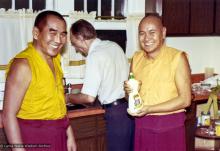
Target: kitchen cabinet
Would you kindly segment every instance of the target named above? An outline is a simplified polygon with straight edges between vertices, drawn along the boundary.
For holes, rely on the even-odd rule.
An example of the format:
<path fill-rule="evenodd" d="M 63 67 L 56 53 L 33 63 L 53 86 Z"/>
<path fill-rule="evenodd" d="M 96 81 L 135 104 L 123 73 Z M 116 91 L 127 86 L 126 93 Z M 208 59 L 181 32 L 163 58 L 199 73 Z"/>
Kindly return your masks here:
<path fill-rule="evenodd" d="M 214 11 L 215 13 L 214 4 L 215 0 L 191 0 L 190 7 L 190 33 L 193 34 L 212 34 L 214 31 L 214 21 L 215 23 L 214 16 Z"/>
<path fill-rule="evenodd" d="M 190 0 L 177 0 L 179 1 L 173 0 L 163 0 L 163 6 L 162 4 L 163 10 L 162 14 L 163 24 L 165 25 L 167 29 L 167 34 L 169 35 L 184 34 L 188 34 L 189 32 L 189 19 L 190 15 L 189 8 L 190 5 L 189 4 Z"/>
<path fill-rule="evenodd" d="M 105 135 L 106 129 L 104 117 L 104 113 L 105 111 L 99 106 L 93 106 L 91 107 L 87 107 L 83 109 L 76 109 L 68 111 L 68 117 L 70 121 L 70 125 L 72 126 L 76 141 L 77 145 L 77 150 L 80 151 L 106 151 L 106 139 Z M 2 123 L 1 117 L 1 113 L 2 111 L 0 110 L 0 151 L 4 151 L 11 150 L 8 148 L 3 148 L 1 145 L 6 144 L 7 144 L 7 140 L 6 137 Z"/>
<path fill-rule="evenodd" d="M 167 35 L 170 36 L 190 36 L 197 35 L 195 36 L 206 35 L 215 35 L 220 33 L 220 0 L 177 0 L 179 1 L 173 0 L 163 0 L 162 3 L 162 17 L 164 25 L 167 27 Z"/>
<path fill-rule="evenodd" d="M 220 0 L 216 0 L 215 4 L 216 8 L 215 6 L 216 11 L 215 16 L 215 33 L 218 35 L 220 35 Z"/>
<path fill-rule="evenodd" d="M 105 127 L 105 123 L 103 114 L 99 115 L 93 115 L 82 117 L 81 117 L 70 119 L 70 123 L 73 129 L 77 144 L 77 150 L 82 151 L 106 151 Z"/>

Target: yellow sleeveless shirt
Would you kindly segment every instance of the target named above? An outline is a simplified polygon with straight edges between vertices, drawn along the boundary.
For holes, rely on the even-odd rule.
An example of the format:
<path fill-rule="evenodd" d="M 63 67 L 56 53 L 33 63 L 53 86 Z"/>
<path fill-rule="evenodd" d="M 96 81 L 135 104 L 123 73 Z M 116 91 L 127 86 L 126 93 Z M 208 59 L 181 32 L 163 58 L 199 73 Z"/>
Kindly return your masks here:
<path fill-rule="evenodd" d="M 63 84 L 62 82 L 63 74 L 60 64 L 60 55 L 59 55 L 53 59 L 54 67 L 55 68 L 56 80 L 51 70 L 46 62 L 35 49 L 31 43 L 29 43 L 28 47 L 22 52 L 15 56 L 15 58 L 27 58 L 30 67 L 32 75 L 32 79 L 24 97 L 19 111 L 17 117 L 24 119 L 31 119 L 52 120 L 59 119 L 63 118 L 66 114 L 66 109 L 64 93 Z M 10 63 L 9 66 L 10 68 Z"/>
<path fill-rule="evenodd" d="M 155 59 L 151 59 L 147 57 L 147 56 L 143 50 L 139 51 L 136 52 L 133 57 L 132 64 L 132 70 L 136 79 L 142 81 L 142 85 L 139 91 L 145 105 L 153 105 L 162 103 L 167 101 L 178 96 L 178 93 L 177 88 L 175 84 L 175 74 L 177 66 L 178 65 L 180 56 L 182 52 L 176 49 L 163 45 L 159 54 Z M 159 115 L 175 113 L 184 111 L 184 109 L 182 109 L 177 111 L 164 113 L 155 113 L 153 114 Z"/>

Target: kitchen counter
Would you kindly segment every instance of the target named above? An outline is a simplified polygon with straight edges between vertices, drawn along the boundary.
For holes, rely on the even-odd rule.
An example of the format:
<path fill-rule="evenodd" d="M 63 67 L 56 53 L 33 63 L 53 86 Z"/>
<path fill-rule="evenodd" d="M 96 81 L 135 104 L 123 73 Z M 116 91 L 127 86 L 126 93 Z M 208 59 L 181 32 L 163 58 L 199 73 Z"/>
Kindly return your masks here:
<path fill-rule="evenodd" d="M 87 116 L 100 114 L 104 114 L 105 112 L 105 110 L 100 107 L 89 107 L 84 109 L 72 110 L 68 111 L 68 117 L 70 118 L 74 118 Z"/>

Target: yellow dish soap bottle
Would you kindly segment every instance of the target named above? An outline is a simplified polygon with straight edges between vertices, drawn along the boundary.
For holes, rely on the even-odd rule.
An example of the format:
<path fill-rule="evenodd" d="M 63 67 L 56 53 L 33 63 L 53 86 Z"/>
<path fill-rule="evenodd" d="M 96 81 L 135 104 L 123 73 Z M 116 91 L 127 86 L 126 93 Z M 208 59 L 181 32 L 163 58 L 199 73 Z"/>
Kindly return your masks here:
<path fill-rule="evenodd" d="M 129 74 L 129 78 L 128 83 L 130 86 L 132 90 L 131 94 L 130 92 L 129 95 L 128 108 L 131 113 L 134 113 L 138 111 L 142 106 L 142 100 L 138 92 L 139 84 L 139 83 L 134 77 L 133 73 L 132 72 Z"/>

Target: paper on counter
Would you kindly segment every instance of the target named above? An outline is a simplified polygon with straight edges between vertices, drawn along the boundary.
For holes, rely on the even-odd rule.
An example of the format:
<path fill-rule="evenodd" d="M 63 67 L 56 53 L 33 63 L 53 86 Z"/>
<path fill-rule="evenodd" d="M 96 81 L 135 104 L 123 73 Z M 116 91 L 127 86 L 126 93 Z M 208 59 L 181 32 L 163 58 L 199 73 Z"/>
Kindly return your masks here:
<path fill-rule="evenodd" d="M 203 81 L 201 82 L 204 84 L 210 84 L 211 86 L 212 87 L 216 87 L 217 85 L 217 81 L 218 79 L 220 85 L 220 75 L 216 75 L 211 77 L 207 79 L 206 79 Z"/>

